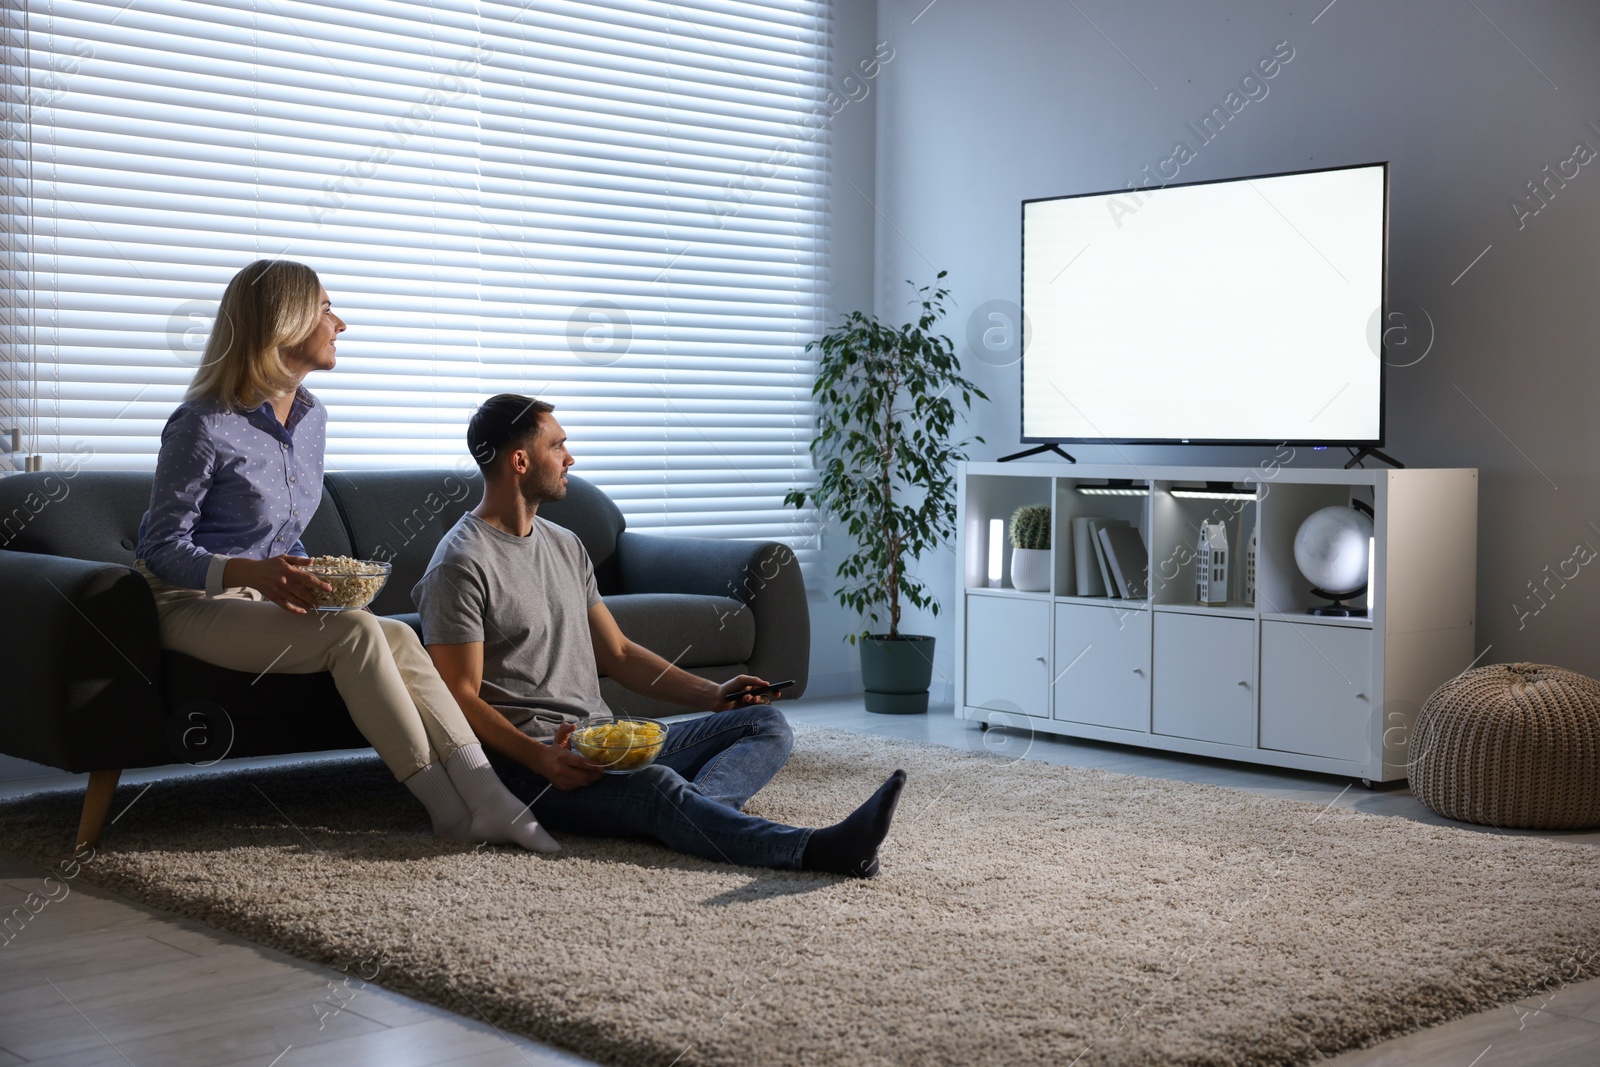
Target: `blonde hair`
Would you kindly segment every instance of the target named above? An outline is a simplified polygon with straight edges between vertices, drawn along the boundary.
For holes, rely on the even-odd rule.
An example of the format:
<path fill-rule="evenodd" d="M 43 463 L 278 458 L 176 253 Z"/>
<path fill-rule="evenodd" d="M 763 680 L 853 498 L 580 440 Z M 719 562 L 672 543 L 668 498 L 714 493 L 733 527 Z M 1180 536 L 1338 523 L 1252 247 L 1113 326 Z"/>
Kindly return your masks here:
<path fill-rule="evenodd" d="M 248 410 L 292 392 L 298 382 L 282 360 L 282 350 L 308 339 L 321 316 L 321 284 L 316 272 L 304 264 L 287 260 L 257 260 L 238 272 L 227 285 L 200 365 L 185 394 L 185 402 L 213 400 L 232 410 Z"/>

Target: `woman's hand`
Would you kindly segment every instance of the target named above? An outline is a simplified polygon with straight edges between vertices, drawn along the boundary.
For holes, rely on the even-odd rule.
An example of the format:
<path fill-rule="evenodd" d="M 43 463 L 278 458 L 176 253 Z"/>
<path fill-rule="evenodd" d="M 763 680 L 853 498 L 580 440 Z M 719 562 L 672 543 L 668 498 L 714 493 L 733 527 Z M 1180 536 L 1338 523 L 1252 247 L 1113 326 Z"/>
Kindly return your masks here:
<path fill-rule="evenodd" d="M 331 591 L 332 585 L 301 569 L 313 561 L 308 557 L 282 555 L 263 560 L 232 558 L 224 565 L 223 584 L 228 587 L 246 586 L 258 590 L 265 598 L 292 613 L 304 614 L 317 607 L 317 591 Z"/>

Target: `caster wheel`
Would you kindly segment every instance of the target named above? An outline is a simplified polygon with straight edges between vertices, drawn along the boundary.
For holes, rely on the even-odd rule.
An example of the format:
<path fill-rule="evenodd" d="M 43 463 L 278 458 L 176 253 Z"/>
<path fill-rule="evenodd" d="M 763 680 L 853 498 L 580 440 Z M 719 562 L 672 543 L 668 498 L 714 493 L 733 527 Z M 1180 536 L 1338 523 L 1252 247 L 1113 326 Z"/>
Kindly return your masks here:
<path fill-rule="evenodd" d="M 1361 780 L 1361 784 L 1367 789 L 1372 791 L 1375 787 L 1371 779 L 1364 778 Z"/>
<path fill-rule="evenodd" d="M 979 724 L 980 732 L 987 732 L 990 728 L 990 724 L 987 722 L 980 722 Z"/>

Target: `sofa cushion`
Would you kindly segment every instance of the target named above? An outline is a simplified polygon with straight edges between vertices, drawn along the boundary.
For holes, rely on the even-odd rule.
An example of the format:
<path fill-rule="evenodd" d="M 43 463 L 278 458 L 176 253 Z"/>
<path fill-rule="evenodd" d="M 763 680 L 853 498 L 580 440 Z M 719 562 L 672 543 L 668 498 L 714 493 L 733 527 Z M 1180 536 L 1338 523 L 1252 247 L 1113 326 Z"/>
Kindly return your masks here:
<path fill-rule="evenodd" d="M 371 606 L 373 610 L 386 616 L 414 611 L 411 592 L 424 573 L 440 538 L 465 512 L 480 502 L 483 482 L 476 470 L 429 469 L 389 471 L 330 472 L 325 476 L 326 496 L 335 496 L 347 526 L 354 556 L 389 561 L 394 569 L 390 580 Z M 603 596 L 616 591 L 617 585 L 616 543 L 625 526 L 620 510 L 601 490 L 579 477 L 569 477 L 567 498 L 540 506 L 539 515 L 578 534 L 593 560 L 597 584 Z"/>
<path fill-rule="evenodd" d="M 425 571 L 440 538 L 482 496 L 478 476 L 448 469 L 382 471 L 328 472 L 325 476 L 325 495 L 335 498 L 344 519 L 354 557 L 389 561 L 393 566 L 392 576 L 371 606 L 374 612 L 389 615 L 414 611 L 411 592 Z"/>
<path fill-rule="evenodd" d="M 601 698 L 610 710 L 618 714 L 664 718 L 695 713 L 698 709 L 639 694 L 627 689 L 613 679 L 602 677 L 600 681 Z M 743 662 L 706 667 L 687 668 L 689 673 L 703 677 L 719 684 L 740 674 L 750 673 L 748 665 Z"/>
<path fill-rule="evenodd" d="M 755 643 L 754 613 L 739 601 L 732 598 L 686 594 L 650 593 L 606 596 L 605 603 L 628 638 L 685 669 L 745 663 L 749 659 Z"/>
<path fill-rule="evenodd" d="M 78 470 L 19 473 L 0 480 L 0 547 L 132 566 L 139 522 L 149 503 L 151 474 L 121 471 L 97 472 Z"/>
<path fill-rule="evenodd" d="M 605 597 L 605 603 L 627 637 L 669 659 L 682 655 L 675 663 L 685 669 L 743 664 L 748 660 L 756 639 L 753 611 L 735 599 L 682 594 L 636 594 Z M 392 616 L 408 624 L 422 638 L 420 615 L 413 612 Z"/>
<path fill-rule="evenodd" d="M 744 672 L 755 642 L 754 612 L 747 606 L 729 598 L 676 594 L 609 595 L 604 601 L 626 636 L 690 672 L 705 673 L 720 682 Z M 685 709 L 657 702 L 638 703 L 639 699 L 607 686 L 606 702 L 615 710 L 639 714 L 656 714 L 665 709 L 681 713 Z M 403 612 L 393 617 L 410 625 L 422 637 L 420 614 Z"/>
<path fill-rule="evenodd" d="M 150 503 L 152 473 L 135 471 L 78 471 L 70 474 L 64 470 L 22 473 L 0 479 L 0 547 L 131 566 L 134 562 L 139 524 Z M 344 525 L 326 491 L 304 535 L 304 544 L 312 554 L 348 554 L 350 548 Z"/>
<path fill-rule="evenodd" d="M 398 621 L 403 622 L 411 628 L 421 641 L 423 637 L 420 612 L 403 612 L 397 613 L 391 617 Z"/>
<path fill-rule="evenodd" d="M 325 482 L 323 493 L 317 509 L 302 536 L 302 543 L 312 557 L 323 555 L 352 556 L 352 547 L 346 527 L 332 496 L 327 490 Z"/>

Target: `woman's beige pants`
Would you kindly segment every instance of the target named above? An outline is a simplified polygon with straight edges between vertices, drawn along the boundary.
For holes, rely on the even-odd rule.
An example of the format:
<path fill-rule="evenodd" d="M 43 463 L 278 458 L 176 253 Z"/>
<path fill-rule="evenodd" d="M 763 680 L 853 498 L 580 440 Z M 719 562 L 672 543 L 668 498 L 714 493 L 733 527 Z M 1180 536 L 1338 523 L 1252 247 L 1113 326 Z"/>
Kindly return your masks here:
<path fill-rule="evenodd" d="M 413 630 L 403 622 L 361 611 L 292 613 L 265 599 L 253 588 L 230 588 L 217 597 L 167 584 L 140 567 L 156 595 L 162 647 L 229 669 L 245 672 L 301 674 L 329 671 L 355 725 L 401 782 L 433 762 L 448 759 L 458 748 L 478 741 Z"/>

